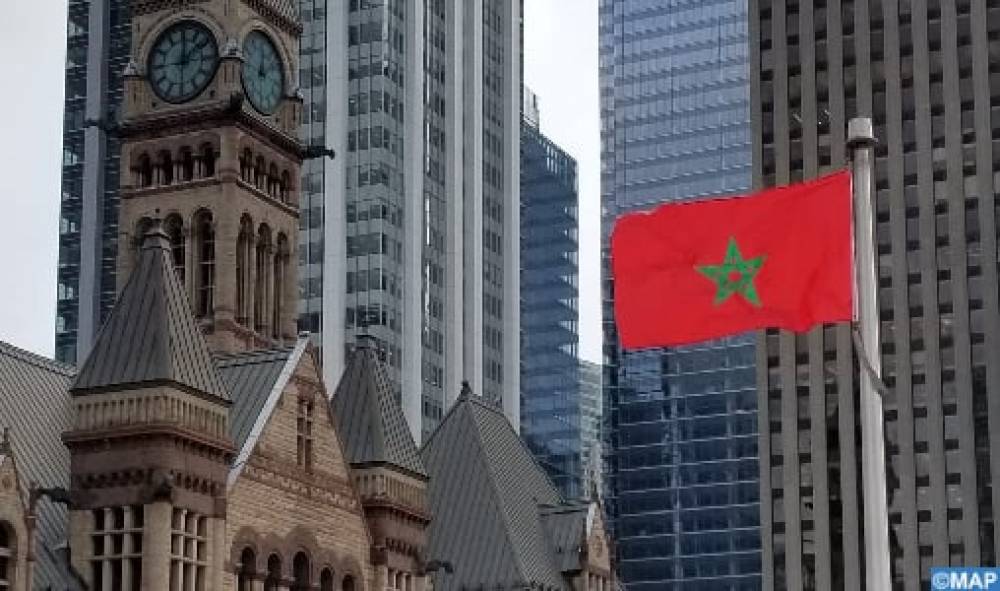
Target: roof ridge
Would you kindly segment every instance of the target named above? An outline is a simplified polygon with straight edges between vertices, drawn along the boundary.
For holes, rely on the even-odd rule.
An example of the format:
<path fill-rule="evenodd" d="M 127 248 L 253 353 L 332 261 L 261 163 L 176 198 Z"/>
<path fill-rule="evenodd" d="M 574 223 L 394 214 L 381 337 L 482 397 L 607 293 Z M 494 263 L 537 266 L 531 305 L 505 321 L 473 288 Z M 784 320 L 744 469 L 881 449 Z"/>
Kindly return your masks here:
<path fill-rule="evenodd" d="M 53 359 L 44 356 L 16 346 L 8 342 L 0 341 L 0 354 L 5 354 L 40 368 L 56 371 L 72 377 L 76 372 L 76 367 L 72 365 Z"/>

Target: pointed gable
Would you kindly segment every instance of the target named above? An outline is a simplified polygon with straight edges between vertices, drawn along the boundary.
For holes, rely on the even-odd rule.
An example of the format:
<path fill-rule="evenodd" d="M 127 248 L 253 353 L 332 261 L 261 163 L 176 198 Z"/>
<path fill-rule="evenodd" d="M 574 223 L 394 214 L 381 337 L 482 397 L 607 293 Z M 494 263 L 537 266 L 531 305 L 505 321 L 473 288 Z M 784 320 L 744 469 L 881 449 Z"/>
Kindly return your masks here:
<path fill-rule="evenodd" d="M 420 451 L 430 477 L 428 491 L 433 518 L 429 530 L 428 556 L 445 557 L 454 564 L 455 574 L 437 579 L 445 589 L 477 588 L 510 589 L 536 586 L 553 589 L 569 589 L 561 573 L 561 558 L 554 551 L 542 517 L 542 508 L 563 505 L 563 500 L 545 473 L 537 464 L 504 415 L 464 393 Z"/>
<path fill-rule="evenodd" d="M 157 224 L 145 237 L 137 264 L 76 378 L 70 393 L 77 395 L 96 390 L 106 390 L 145 384 L 170 383 L 216 398 L 228 400 L 228 394 L 215 368 L 206 342 L 193 316 L 183 287 L 177 278 L 171 261 L 168 238 Z"/>
<path fill-rule="evenodd" d="M 332 407 L 338 431 L 348 459 L 353 465 L 374 464 L 389 464 L 421 476 L 426 475 L 426 470 L 421 460 L 401 407 L 395 397 L 384 369 L 378 357 L 371 337 L 361 336 L 352 353 L 332 399 Z"/>

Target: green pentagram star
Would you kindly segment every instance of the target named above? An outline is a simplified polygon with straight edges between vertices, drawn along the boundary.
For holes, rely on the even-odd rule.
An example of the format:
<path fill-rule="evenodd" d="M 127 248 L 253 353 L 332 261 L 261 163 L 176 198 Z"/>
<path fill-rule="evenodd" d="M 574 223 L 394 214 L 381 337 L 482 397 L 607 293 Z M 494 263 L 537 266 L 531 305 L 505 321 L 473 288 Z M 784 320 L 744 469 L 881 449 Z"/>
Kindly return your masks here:
<path fill-rule="evenodd" d="M 717 289 L 714 300 L 716 306 L 721 305 L 735 293 L 739 293 L 748 303 L 759 308 L 762 304 L 753 282 L 754 278 L 760 270 L 767 255 L 762 255 L 749 259 L 744 259 L 735 238 L 730 237 L 723 263 L 719 265 L 701 265 L 695 267 L 697 271 L 715 283 Z"/>

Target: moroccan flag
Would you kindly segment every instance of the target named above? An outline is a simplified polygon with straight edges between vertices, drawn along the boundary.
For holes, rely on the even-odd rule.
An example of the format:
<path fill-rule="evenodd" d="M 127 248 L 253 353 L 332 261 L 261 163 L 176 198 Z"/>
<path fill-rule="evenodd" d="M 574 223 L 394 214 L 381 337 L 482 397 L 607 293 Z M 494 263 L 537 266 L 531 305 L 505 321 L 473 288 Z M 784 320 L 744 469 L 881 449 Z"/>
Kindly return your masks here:
<path fill-rule="evenodd" d="M 748 196 L 666 204 L 650 212 L 627 214 L 618 219 L 611 238 L 616 321 L 622 346 L 629 349 L 685 344 L 771 326 L 801 332 L 821 323 L 851 320 L 852 316 L 852 217 L 851 178 L 847 170 L 804 183 L 771 189 Z"/>

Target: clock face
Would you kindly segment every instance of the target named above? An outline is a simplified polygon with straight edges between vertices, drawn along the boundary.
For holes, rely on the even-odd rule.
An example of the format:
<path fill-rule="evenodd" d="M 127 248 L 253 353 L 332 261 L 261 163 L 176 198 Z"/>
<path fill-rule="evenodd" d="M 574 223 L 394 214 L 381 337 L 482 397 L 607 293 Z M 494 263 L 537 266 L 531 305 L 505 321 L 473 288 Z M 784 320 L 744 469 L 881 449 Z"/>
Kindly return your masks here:
<path fill-rule="evenodd" d="M 184 21 L 170 27 L 156 40 L 149 57 L 148 73 L 153 90 L 161 99 L 173 103 L 180 103 L 191 99 L 201 93 L 213 78 L 218 64 L 218 47 L 214 36 L 208 28 L 194 21 Z"/>
<path fill-rule="evenodd" d="M 243 84 L 248 97 L 253 106 L 262 113 L 269 114 L 274 112 L 281 100 L 283 93 L 283 67 L 277 51 L 271 40 L 265 35 L 257 30 L 249 33 L 244 43 Z"/>

